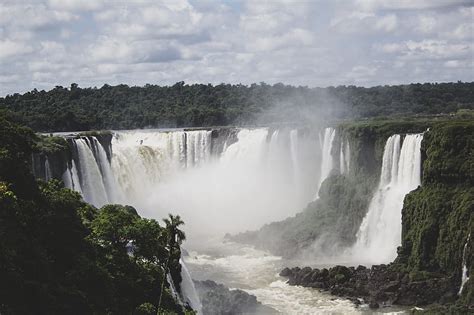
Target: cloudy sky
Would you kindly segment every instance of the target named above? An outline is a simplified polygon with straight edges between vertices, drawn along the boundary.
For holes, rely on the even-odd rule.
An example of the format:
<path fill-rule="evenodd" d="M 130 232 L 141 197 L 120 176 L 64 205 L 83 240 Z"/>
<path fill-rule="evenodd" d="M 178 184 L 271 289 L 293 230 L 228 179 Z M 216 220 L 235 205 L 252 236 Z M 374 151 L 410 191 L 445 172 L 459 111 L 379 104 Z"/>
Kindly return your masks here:
<path fill-rule="evenodd" d="M 218 1 L 174 0 L 109 1 L 93 0 L 14 0 L 2 0 L 0 7 L 0 95 L 36 89 L 49 89 L 57 85 L 69 86 L 74 81 L 83 87 L 122 83 L 132 85 L 156 84 L 168 85 L 178 81 L 189 83 L 244 83 L 262 82 L 312 86 L 349 85 L 367 86 L 416 82 L 474 81 L 474 1 L 456 0 L 350 0 L 304 1 L 276 0 L 269 1 L 223 0 Z"/>

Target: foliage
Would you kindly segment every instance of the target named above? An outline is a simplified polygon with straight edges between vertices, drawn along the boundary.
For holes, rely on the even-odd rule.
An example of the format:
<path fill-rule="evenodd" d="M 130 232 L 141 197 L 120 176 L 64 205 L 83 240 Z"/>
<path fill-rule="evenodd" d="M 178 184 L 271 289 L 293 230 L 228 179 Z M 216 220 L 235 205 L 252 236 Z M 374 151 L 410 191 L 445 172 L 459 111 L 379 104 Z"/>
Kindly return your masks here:
<path fill-rule="evenodd" d="M 161 286 L 166 283 L 164 270 L 168 263 L 170 270 L 180 270 L 179 261 L 169 261 L 169 257 L 179 255 L 179 242 L 169 242 L 170 227 L 161 227 L 157 221 L 141 218 L 133 207 L 109 204 L 98 210 L 83 201 L 78 193 L 62 187 L 62 182 L 54 180 L 47 182 L 35 182 L 29 168 L 29 163 L 37 138 L 30 130 L 17 126 L 2 115 L 0 127 L 0 277 L 0 314 L 132 314 L 135 310 L 144 312 L 159 308 L 169 313 L 185 313 L 166 287 Z M 177 235 L 182 233 L 175 224 L 172 232 Z"/>
<path fill-rule="evenodd" d="M 147 85 L 140 87 L 123 85 L 113 86 L 105 85 L 100 88 L 81 88 L 73 83 L 69 89 L 59 86 L 47 92 L 34 90 L 23 94 L 16 93 L 0 99 L 0 107 L 13 111 L 17 121 L 38 131 L 61 131 L 113 129 L 129 129 L 149 127 L 186 127 L 213 126 L 235 124 L 252 124 L 260 121 L 273 122 L 303 121 L 311 123 L 315 113 L 321 120 L 325 117 L 339 118 L 393 116 L 431 115 L 455 113 L 461 109 L 474 109 L 474 83 L 466 83 L 416 84 L 393 86 L 378 86 L 369 88 L 350 86 L 344 86 L 321 88 L 295 87 L 281 84 L 270 85 L 263 83 L 248 86 L 224 84 L 214 86 L 209 84 L 198 84 L 186 85 L 182 81 L 170 86 Z"/>
<path fill-rule="evenodd" d="M 38 135 L 38 138 L 34 146 L 35 151 L 43 152 L 47 154 L 53 154 L 58 152 L 65 151 L 69 150 L 69 148 L 66 140 L 62 137 L 50 136 Z"/>
<path fill-rule="evenodd" d="M 470 120 L 436 124 L 425 134 L 422 146 L 422 156 L 424 156 L 422 186 L 406 196 L 402 213 L 402 243 L 396 263 L 404 265 L 409 272 L 439 272 L 452 276 L 457 286 L 461 283 L 461 270 L 463 258 L 463 249 L 469 234 L 474 235 L 474 190 L 473 186 L 474 170 L 474 158 L 472 152 L 474 152 L 474 122 Z M 474 282 L 471 278 L 466 284 L 458 303 L 472 306 L 474 302 Z M 467 265 L 471 276 L 474 271 L 474 242 L 470 241 L 468 245 L 466 255 Z"/>

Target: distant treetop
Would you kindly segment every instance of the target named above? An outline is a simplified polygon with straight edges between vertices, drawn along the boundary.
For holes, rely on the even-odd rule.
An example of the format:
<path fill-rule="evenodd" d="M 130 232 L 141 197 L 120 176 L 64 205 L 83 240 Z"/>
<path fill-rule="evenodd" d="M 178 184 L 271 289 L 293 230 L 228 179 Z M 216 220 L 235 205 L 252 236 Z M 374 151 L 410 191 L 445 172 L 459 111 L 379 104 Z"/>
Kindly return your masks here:
<path fill-rule="evenodd" d="M 39 91 L 35 89 L 27 93 L 8 95 L 0 99 L 0 110 L 5 109 L 12 112 L 17 121 L 30 127 L 37 131 L 68 131 L 102 129 L 128 129 L 154 127 L 193 127 L 274 123 L 293 121 L 311 122 L 317 119 L 335 118 L 339 119 L 390 116 L 434 115 L 454 113 L 461 109 L 474 109 L 474 82 L 466 83 L 433 83 L 369 87 L 344 86 L 321 88 L 296 87 L 279 83 L 272 85 L 263 83 L 247 85 L 237 84 L 196 84 L 188 85 L 181 81 L 171 86 L 146 85 L 142 87 L 123 85 L 112 86 L 105 84 L 100 88 L 80 88 L 75 82 L 68 88 L 57 86 L 49 91 Z"/>

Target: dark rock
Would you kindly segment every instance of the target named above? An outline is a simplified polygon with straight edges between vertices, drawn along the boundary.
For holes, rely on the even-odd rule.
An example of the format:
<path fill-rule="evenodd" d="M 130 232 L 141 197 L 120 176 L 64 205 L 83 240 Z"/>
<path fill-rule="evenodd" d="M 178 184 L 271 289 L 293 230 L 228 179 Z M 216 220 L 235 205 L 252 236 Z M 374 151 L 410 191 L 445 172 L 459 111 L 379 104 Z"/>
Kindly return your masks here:
<path fill-rule="evenodd" d="M 294 268 L 290 270 L 286 268 L 281 274 L 287 274 L 289 285 L 298 285 L 326 290 L 334 295 L 348 298 L 352 300 L 360 298 L 372 304 L 373 307 L 396 305 L 417 305 L 421 306 L 435 303 L 442 304 L 455 302 L 457 298 L 457 287 L 451 278 L 438 273 L 425 273 L 421 276 L 412 277 L 418 281 L 411 280 L 410 276 L 402 272 L 393 265 L 374 265 L 369 269 L 363 266 L 354 267 L 336 266 L 329 269 L 313 269 L 306 267 L 302 269 Z"/>
<path fill-rule="evenodd" d="M 379 304 L 374 300 L 373 300 L 369 302 L 369 308 L 373 309 L 377 309 L 379 308 Z"/>
<path fill-rule="evenodd" d="M 210 280 L 204 281 L 195 281 L 195 286 L 202 304 L 202 310 L 204 314 L 215 315 L 219 315 L 224 314 L 228 315 L 235 314 L 278 314 L 278 312 L 270 307 L 263 305 L 257 301 L 256 297 L 241 290 L 230 290 L 223 285 Z"/>
<path fill-rule="evenodd" d="M 279 275 L 283 277 L 288 277 L 293 274 L 292 273 L 291 269 L 290 269 L 287 267 L 285 268 L 281 271 Z"/>

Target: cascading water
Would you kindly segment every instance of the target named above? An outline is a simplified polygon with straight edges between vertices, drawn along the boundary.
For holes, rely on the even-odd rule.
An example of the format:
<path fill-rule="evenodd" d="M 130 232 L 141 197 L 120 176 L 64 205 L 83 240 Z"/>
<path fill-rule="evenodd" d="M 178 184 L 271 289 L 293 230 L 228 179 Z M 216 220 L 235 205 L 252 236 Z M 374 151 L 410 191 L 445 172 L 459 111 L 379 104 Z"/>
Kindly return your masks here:
<path fill-rule="evenodd" d="M 202 305 L 198 295 L 195 288 L 194 283 L 189 272 L 187 267 L 184 261 L 180 258 L 181 270 L 181 279 L 182 277 L 181 286 L 181 295 L 186 303 L 188 303 L 191 308 L 196 311 L 198 315 L 202 314 Z"/>
<path fill-rule="evenodd" d="M 76 191 L 82 194 L 83 193 L 80 184 L 79 178 L 75 164 L 74 160 L 72 160 L 71 163 L 71 167 L 67 168 L 62 176 L 63 181 L 66 187 Z"/>
<path fill-rule="evenodd" d="M 88 138 L 80 138 L 74 140 L 77 147 L 79 162 L 80 160 L 80 173 L 81 187 L 84 200 L 98 207 L 106 204 L 109 202 L 103 180 L 103 176 L 100 169 L 93 152 L 91 143 Z"/>
<path fill-rule="evenodd" d="M 145 216 L 159 218 L 170 212 L 179 212 L 190 226 L 194 225 L 200 230 L 217 227 L 223 232 L 238 232 L 244 224 L 246 228 L 255 228 L 270 221 L 283 219 L 299 211 L 311 200 L 319 182 L 319 172 L 326 178 L 332 166 L 331 150 L 335 135 L 334 128 L 325 129 L 325 156 L 324 167 L 314 162 L 321 155 L 318 143 L 314 141 L 315 134 L 310 131 L 300 132 L 296 129 L 275 129 L 270 132 L 268 128 L 240 129 L 234 132 L 226 130 L 139 130 L 113 132 L 110 157 L 95 136 L 69 138 L 74 156 L 63 176 L 66 186 L 81 193 L 86 201 L 98 207 L 108 203 L 125 203 L 137 207 Z M 216 225 L 206 219 L 209 215 L 221 224 Z M 248 226 L 250 216 L 253 226 Z M 266 212 L 260 209 L 272 209 Z M 279 200 L 275 196 L 284 197 Z"/>
<path fill-rule="evenodd" d="M 333 160 L 332 151 L 335 138 L 336 130 L 333 128 L 327 127 L 329 128 L 325 128 L 324 133 L 322 144 L 322 159 L 321 166 L 320 177 L 316 192 L 316 197 L 315 199 L 319 198 L 319 190 L 324 180 L 328 177 L 330 173 L 333 168 Z"/>
<path fill-rule="evenodd" d="M 51 179 L 52 179 L 52 175 L 51 171 L 48 157 L 46 157 L 45 160 L 45 180 L 48 181 Z"/>
<path fill-rule="evenodd" d="M 83 193 L 82 190 L 81 186 L 77 169 L 74 159 L 71 162 L 71 167 L 70 171 L 71 175 L 71 186 L 70 188 L 82 194 Z"/>
<path fill-rule="evenodd" d="M 421 149 L 422 134 L 406 135 L 400 150 L 401 135 L 393 135 L 387 141 L 384 150 L 381 175 L 379 186 L 370 204 L 368 212 L 361 225 L 357 236 L 357 240 L 352 250 L 352 255 L 361 261 L 373 263 L 386 263 L 392 261 L 396 256 L 396 248 L 401 244 L 401 210 L 403 206 L 403 201 L 406 194 L 420 185 L 421 161 Z"/>
<path fill-rule="evenodd" d="M 300 169 L 298 157 L 298 129 L 294 129 L 290 131 L 290 144 L 291 156 L 294 173 L 294 179 L 295 183 L 299 183 Z"/>
<path fill-rule="evenodd" d="M 462 264 L 461 268 L 462 272 L 461 283 L 459 291 L 458 290 L 458 295 L 461 295 L 465 284 L 469 279 L 468 275 L 467 260 L 467 250 L 471 235 L 469 234 L 465 244 L 463 248 Z"/>
<path fill-rule="evenodd" d="M 339 165 L 340 173 L 343 174 L 347 173 L 349 171 L 350 163 L 350 149 L 349 142 L 345 139 L 341 139 L 340 153 L 339 160 Z"/>
<path fill-rule="evenodd" d="M 112 202 L 119 203 L 121 194 L 115 178 L 112 172 L 110 163 L 107 158 L 107 155 L 105 150 L 98 140 L 94 136 L 91 139 L 95 154 L 96 162 L 98 164 L 106 192 L 108 202 Z"/>
<path fill-rule="evenodd" d="M 303 172 L 299 172 L 301 165 L 310 165 L 318 150 L 310 132 L 300 135 L 294 130 L 284 128 L 270 131 L 266 128 L 238 129 L 234 133 L 224 130 L 159 131 L 155 130 L 121 131 L 115 133 L 112 142 L 112 156 L 111 160 L 112 172 L 123 194 L 125 202 L 141 210 L 143 215 L 160 218 L 170 211 L 179 212 L 187 223 L 188 230 L 206 231 L 210 229 L 230 232 L 237 231 L 245 224 L 247 228 L 255 228 L 271 220 L 280 220 L 302 209 L 310 200 L 315 188 L 314 179 L 317 174 L 316 166 L 312 165 Z M 276 200 L 275 196 L 285 196 L 283 201 Z M 271 208 L 271 212 L 261 210 Z M 250 216 L 252 226 L 248 226 Z M 216 221 L 220 224 L 211 224 Z"/>
<path fill-rule="evenodd" d="M 178 301 L 179 305 L 184 306 L 184 304 L 182 300 L 180 295 L 176 289 L 172 278 L 169 272 L 167 272 L 166 275 L 166 280 L 168 284 L 172 295 L 175 300 Z"/>

